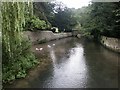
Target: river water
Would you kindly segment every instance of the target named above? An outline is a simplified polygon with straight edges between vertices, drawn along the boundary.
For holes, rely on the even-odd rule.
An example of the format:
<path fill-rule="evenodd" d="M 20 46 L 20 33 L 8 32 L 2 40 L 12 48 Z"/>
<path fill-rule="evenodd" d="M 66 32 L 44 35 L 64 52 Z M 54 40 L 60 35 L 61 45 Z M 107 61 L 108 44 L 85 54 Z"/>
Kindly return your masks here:
<path fill-rule="evenodd" d="M 33 88 L 117 88 L 118 86 L 118 58 L 120 58 L 120 55 L 105 48 L 99 44 L 89 40 L 85 39 L 79 39 L 71 37 L 69 38 L 67 38 L 49 42 L 44 44 L 36 45 L 33 48 L 34 51 L 36 47 L 37 48 L 43 48 L 43 50 L 39 51 L 37 51 L 37 55 L 46 54 L 51 57 L 52 62 L 47 70 L 45 71 L 41 74 L 34 78 L 33 76 L 31 81 L 27 80 L 28 86 L 26 87 Z M 23 88 L 24 86 L 25 85 L 21 86 Z M 47 46 L 50 45 L 49 47 Z"/>

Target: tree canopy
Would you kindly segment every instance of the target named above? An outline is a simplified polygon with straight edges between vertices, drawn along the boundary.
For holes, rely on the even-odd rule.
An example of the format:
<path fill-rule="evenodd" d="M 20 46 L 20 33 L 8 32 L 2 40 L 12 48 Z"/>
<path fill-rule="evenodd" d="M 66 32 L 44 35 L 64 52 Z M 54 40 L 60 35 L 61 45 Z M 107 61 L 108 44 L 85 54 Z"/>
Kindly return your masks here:
<path fill-rule="evenodd" d="M 118 3 L 112 3 L 114 2 L 108 3 L 102 3 L 95 2 L 93 3 L 87 7 L 84 7 L 80 9 L 78 9 L 76 13 L 78 14 L 79 20 L 79 21 L 82 25 L 82 31 L 86 32 L 87 34 L 94 35 L 95 38 L 101 36 L 99 35 L 104 35 L 110 37 L 115 37 L 120 38 L 120 31 L 119 33 L 120 25 L 120 6 L 119 6 L 120 4 Z"/>

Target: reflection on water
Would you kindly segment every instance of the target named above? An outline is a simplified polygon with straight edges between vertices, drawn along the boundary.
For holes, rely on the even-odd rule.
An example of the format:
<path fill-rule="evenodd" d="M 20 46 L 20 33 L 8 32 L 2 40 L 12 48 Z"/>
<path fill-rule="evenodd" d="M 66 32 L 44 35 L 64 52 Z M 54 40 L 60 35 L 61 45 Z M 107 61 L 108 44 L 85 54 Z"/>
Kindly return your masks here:
<path fill-rule="evenodd" d="M 62 39 L 58 41 L 53 41 L 42 45 L 43 49 L 47 44 L 51 45 L 55 42 L 55 46 L 48 49 L 49 54 L 52 59 L 53 63 L 51 67 L 47 72 L 43 74 L 46 76 L 39 77 L 39 82 L 36 82 L 32 83 L 32 87 L 54 88 L 101 88 L 105 87 L 104 88 L 108 87 L 109 88 L 113 88 L 118 87 L 118 57 L 119 55 L 115 53 L 110 51 L 98 44 L 88 40 L 73 38 L 65 38 L 67 39 Z"/>
<path fill-rule="evenodd" d="M 79 88 L 79 85 L 81 85 L 81 87 L 85 87 L 86 80 L 87 70 L 83 54 L 84 52 L 84 50 L 81 44 L 77 44 L 76 46 L 70 49 L 68 55 L 69 53 L 69 57 L 64 57 L 60 59 L 65 62 L 58 64 L 56 62 L 55 52 L 53 48 L 52 49 L 50 52 L 51 57 L 53 60 L 53 65 L 54 67 L 53 72 L 53 76 L 44 83 L 45 86 L 43 87 L 49 87 L 60 88 L 62 87 L 67 88 L 71 87 L 71 88 L 75 87 L 73 88 Z"/>
<path fill-rule="evenodd" d="M 44 44 L 32 46 L 34 51 L 36 47 L 39 48 L 43 48 L 43 50 L 42 51 L 38 51 L 35 53 L 39 56 L 42 54 L 46 54 L 51 57 L 53 63 L 51 65 L 49 69 L 42 74 L 41 74 L 37 77 L 31 80 L 31 78 L 30 77 L 27 81 L 28 86 L 23 85 L 23 87 L 40 88 L 113 88 L 118 87 L 118 59 L 120 56 L 118 54 L 108 50 L 100 45 L 92 41 L 87 40 L 83 39 L 71 38 L 65 38 L 67 39 L 63 39 L 56 41 L 52 41 Z M 49 45 L 52 47 L 47 47 Z M 52 45 L 55 44 L 55 46 Z"/>
<path fill-rule="evenodd" d="M 56 64 L 56 57 L 54 49 L 51 49 L 50 51 L 50 55 L 52 59 L 54 67 Z"/>

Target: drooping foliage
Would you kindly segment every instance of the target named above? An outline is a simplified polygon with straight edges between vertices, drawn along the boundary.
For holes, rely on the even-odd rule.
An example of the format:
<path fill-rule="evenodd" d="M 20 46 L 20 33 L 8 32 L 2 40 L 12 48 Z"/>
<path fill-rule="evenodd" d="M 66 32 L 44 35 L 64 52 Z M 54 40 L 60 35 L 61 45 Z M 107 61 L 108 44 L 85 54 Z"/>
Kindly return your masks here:
<path fill-rule="evenodd" d="M 27 70 L 33 66 L 34 66 L 35 62 L 36 64 L 37 62 L 34 56 L 30 51 L 29 49 L 30 47 L 30 43 L 26 40 L 23 37 L 23 36 L 22 32 L 25 26 L 26 20 L 26 18 L 31 16 L 33 15 L 32 2 L 27 3 L 23 2 L 2 2 L 1 10 L 2 14 L 2 56 L 3 74 L 3 83 L 4 83 L 8 82 L 17 78 L 25 77 L 26 73 L 26 69 Z"/>

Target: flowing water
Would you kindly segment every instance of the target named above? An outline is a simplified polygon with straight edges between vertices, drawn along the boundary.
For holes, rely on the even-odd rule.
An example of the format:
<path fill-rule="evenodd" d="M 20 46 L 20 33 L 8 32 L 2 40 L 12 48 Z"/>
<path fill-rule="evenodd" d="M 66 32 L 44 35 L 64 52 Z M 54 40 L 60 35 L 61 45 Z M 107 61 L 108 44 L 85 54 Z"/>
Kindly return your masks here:
<path fill-rule="evenodd" d="M 36 45 L 31 49 L 35 50 L 35 48 L 42 48 L 44 49 L 40 51 L 36 51 L 38 56 L 42 54 L 46 54 L 51 57 L 52 62 L 47 70 L 40 74 L 36 77 L 30 77 L 29 79 L 33 78 L 32 79 L 27 81 L 27 87 L 32 88 L 117 88 L 118 86 L 118 58 L 120 58 L 120 55 L 105 48 L 99 44 L 89 40 L 83 39 L 79 39 L 71 37 L 69 38 L 62 39 L 38 45 Z M 21 84 L 21 87 L 25 87 L 25 86 L 24 81 L 22 82 L 24 85 L 22 86 Z M 38 71 L 37 75 L 39 73 Z"/>

